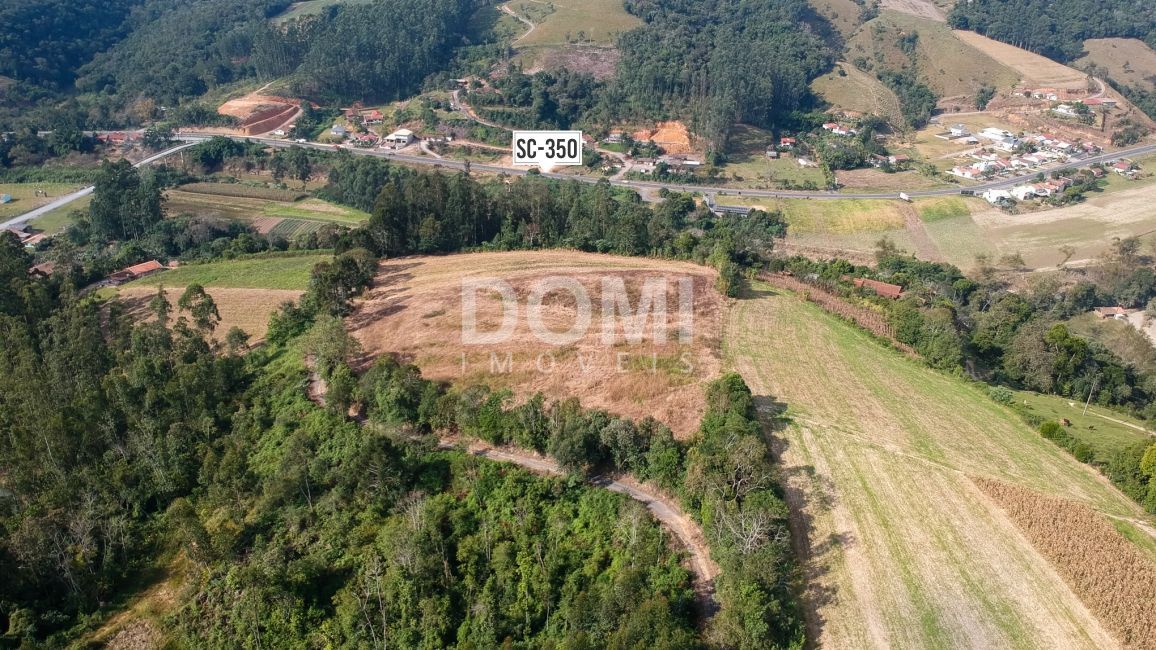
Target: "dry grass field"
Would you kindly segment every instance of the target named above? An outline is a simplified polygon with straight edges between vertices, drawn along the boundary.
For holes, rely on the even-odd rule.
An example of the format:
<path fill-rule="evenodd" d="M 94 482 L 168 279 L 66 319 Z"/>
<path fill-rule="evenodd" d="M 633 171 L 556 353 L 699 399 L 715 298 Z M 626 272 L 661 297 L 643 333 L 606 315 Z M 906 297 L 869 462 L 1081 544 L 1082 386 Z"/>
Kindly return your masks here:
<path fill-rule="evenodd" d="M 1045 86 L 1059 88 L 1085 88 L 1086 74 L 1040 55 L 986 37 L 974 32 L 958 30 L 953 33 L 958 40 L 1011 68 L 1018 73 L 1025 84 L 1031 87 Z"/>
<path fill-rule="evenodd" d="M 1110 246 L 1114 237 L 1147 236 L 1156 233 L 1156 213 L 1153 209 L 1153 189 L 1156 185 L 1156 177 L 1137 181 L 1112 180 L 1118 184 L 1109 191 L 1090 195 L 1086 201 L 1067 207 L 1017 214 L 1007 214 L 993 207 L 974 214 L 972 219 L 982 232 L 984 238 L 1001 254 L 1021 252 L 1030 268 L 1051 267 L 1062 261 L 1064 256 L 1057 250 L 1064 245 L 1071 245 L 1077 250 L 1068 264 L 1076 264 L 1095 258 Z"/>
<path fill-rule="evenodd" d="M 830 104 L 835 111 L 844 112 L 881 115 L 887 118 L 891 124 L 902 125 L 902 115 L 898 100 L 894 93 L 875 77 L 858 69 L 853 65 L 845 62 L 838 64 L 836 70 L 814 80 L 811 86 L 813 91 Z M 846 76 L 838 74 L 838 69 L 842 69 Z"/>
<path fill-rule="evenodd" d="M 626 12 L 622 0 L 551 0 L 547 2 L 540 0 L 512 0 L 506 4 L 512 11 L 536 24 L 534 30 L 518 41 L 517 45 L 526 47 L 563 45 L 579 40 L 580 31 L 584 41 L 605 45 L 614 45 L 618 35 L 640 25 L 640 20 Z"/>
<path fill-rule="evenodd" d="M 216 301 L 221 320 L 214 333 L 215 339 L 222 340 L 232 327 L 239 327 L 251 336 L 250 345 L 263 339 L 268 329 L 269 316 L 285 301 L 297 300 L 304 292 L 299 290 L 206 287 L 206 292 Z M 126 303 L 130 312 L 142 320 L 152 317 L 147 304 L 156 295 L 157 287 L 129 286 L 118 289 L 118 298 Z M 169 301 L 175 306 L 185 286 L 164 286 Z"/>
<path fill-rule="evenodd" d="M 166 209 L 169 214 L 191 214 L 200 216 L 251 221 L 269 217 L 277 217 L 355 225 L 368 219 L 369 215 L 358 210 L 334 204 L 315 198 L 310 198 L 299 201 L 283 201 L 237 196 L 227 196 L 171 189 L 165 193 Z"/>
<path fill-rule="evenodd" d="M 957 37 L 944 23 L 886 9 L 878 18 L 864 24 L 848 43 L 848 50 L 844 57 L 850 61 L 862 56 L 872 60 L 877 54 L 883 57 L 886 67 L 899 68 L 911 62 L 896 44 L 901 35 L 917 32 L 919 37 L 916 53 L 921 77 L 943 98 L 971 97 L 982 84 L 990 84 L 1001 90 L 1009 90 L 1020 77 L 1005 60 L 990 56 Z"/>
<path fill-rule="evenodd" d="M 1129 85 L 1138 85 L 1150 89 L 1156 89 L 1156 51 L 1139 39 L 1109 38 L 1107 39 L 1089 39 L 1084 42 L 1084 48 L 1089 54 L 1075 62 L 1075 67 L 1082 67 L 1089 62 L 1107 68 L 1111 77 L 1117 81 Z"/>
<path fill-rule="evenodd" d="M 809 4 L 821 15 L 825 17 L 843 37 L 849 37 L 858 26 L 861 9 L 853 0 L 809 0 Z"/>
<path fill-rule="evenodd" d="M 727 317 L 724 362 L 743 374 L 768 416 L 787 408 L 782 418 L 769 418 L 779 449 L 808 582 L 805 596 L 811 638 L 817 646 L 836 648 L 1112 648 L 1120 643 L 1065 581 L 1064 574 L 1001 507 L 977 488 L 971 477 L 988 478 L 1080 503 L 1103 516 L 1144 520 L 1141 510 L 1094 472 L 1028 428 L 1014 414 L 990 400 L 981 389 L 926 368 L 798 298 L 756 284 L 752 297 L 739 301 Z M 1061 516 L 1039 508 L 1038 517 Z"/>
<path fill-rule="evenodd" d="M 23 214 L 51 202 L 55 199 L 73 192 L 81 188 L 80 184 L 46 183 L 0 183 L 0 195 L 8 195 L 12 198 L 8 203 L 0 204 L 0 221 Z M 35 196 L 38 190 L 43 191 L 47 196 Z"/>
<path fill-rule="evenodd" d="M 654 416 L 671 427 L 679 437 L 687 437 L 697 428 L 703 409 L 704 385 L 719 374 L 719 346 L 724 300 L 713 288 L 714 272 L 694 264 L 560 251 L 539 251 L 402 258 L 383 262 L 373 290 L 345 322 L 370 356 L 393 352 L 417 364 L 425 376 L 462 385 L 482 383 L 494 387 L 511 387 L 519 400 L 541 390 L 549 398 L 579 397 L 584 405 L 635 418 Z M 669 334 L 666 345 L 656 345 L 648 319 L 642 343 L 602 343 L 601 281 L 605 277 L 623 279 L 633 307 L 637 308 L 640 284 L 647 278 L 671 278 L 667 293 Z M 543 342 L 531 333 L 526 300 L 533 282 L 552 275 L 576 279 L 587 291 L 593 304 L 593 321 L 586 335 L 569 345 L 557 346 Z M 462 280 L 482 277 L 498 277 L 511 284 L 518 295 L 519 315 L 512 339 L 491 345 L 467 345 L 463 335 Z M 543 322 L 554 332 L 565 332 L 575 325 L 575 303 L 569 293 L 549 292 L 543 301 Z M 680 323 L 676 277 L 693 280 L 693 336 L 689 342 L 679 341 Z M 502 305 L 496 294 L 483 291 L 478 296 L 478 330 L 486 333 L 499 329 Z"/>

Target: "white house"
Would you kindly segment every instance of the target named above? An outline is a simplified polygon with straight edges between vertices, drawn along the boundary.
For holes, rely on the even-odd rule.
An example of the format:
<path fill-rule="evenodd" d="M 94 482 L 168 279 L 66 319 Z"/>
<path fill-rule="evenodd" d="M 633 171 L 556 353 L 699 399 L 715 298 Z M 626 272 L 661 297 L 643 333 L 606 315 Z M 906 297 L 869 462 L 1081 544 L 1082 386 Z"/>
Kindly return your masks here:
<path fill-rule="evenodd" d="M 1037 195 L 1034 189 L 1031 185 L 1021 185 L 1012 188 L 1010 191 L 1011 195 L 1018 201 L 1022 201 L 1033 198 Z"/>
<path fill-rule="evenodd" d="M 415 137 L 413 132 L 408 129 L 399 129 L 390 134 L 382 140 L 386 144 L 401 146 L 405 146 L 413 142 Z"/>
<path fill-rule="evenodd" d="M 1073 106 L 1068 104 L 1061 104 L 1052 109 L 1052 112 L 1058 115 L 1068 117 L 1077 117 L 1077 113 Z"/>
<path fill-rule="evenodd" d="M 985 191 L 981 196 L 990 203 L 995 205 L 1012 198 L 1012 194 L 1006 190 L 993 189 Z"/>
<path fill-rule="evenodd" d="M 950 127 L 949 131 L 951 136 L 954 138 L 970 136 L 971 135 L 969 129 L 965 125 L 961 124 L 957 124 Z"/>

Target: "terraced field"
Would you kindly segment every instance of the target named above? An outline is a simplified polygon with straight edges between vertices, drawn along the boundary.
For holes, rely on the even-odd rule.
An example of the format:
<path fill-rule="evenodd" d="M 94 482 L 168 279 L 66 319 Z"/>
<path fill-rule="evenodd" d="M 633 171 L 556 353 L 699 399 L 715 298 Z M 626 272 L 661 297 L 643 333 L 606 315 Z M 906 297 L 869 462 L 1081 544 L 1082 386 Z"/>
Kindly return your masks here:
<path fill-rule="evenodd" d="M 974 482 L 984 477 L 1089 506 L 1107 521 L 1124 522 L 1133 536 L 1152 522 L 1101 477 L 1028 428 L 1015 414 L 991 401 L 981 389 L 923 367 L 801 299 L 760 286 L 731 310 L 724 347 L 724 364 L 741 372 L 770 416 L 786 408 L 775 436 L 785 470 L 792 513 L 809 582 L 806 597 L 810 635 L 818 647 L 981 648 L 1110 648 L 1119 644 L 1014 520 Z"/>

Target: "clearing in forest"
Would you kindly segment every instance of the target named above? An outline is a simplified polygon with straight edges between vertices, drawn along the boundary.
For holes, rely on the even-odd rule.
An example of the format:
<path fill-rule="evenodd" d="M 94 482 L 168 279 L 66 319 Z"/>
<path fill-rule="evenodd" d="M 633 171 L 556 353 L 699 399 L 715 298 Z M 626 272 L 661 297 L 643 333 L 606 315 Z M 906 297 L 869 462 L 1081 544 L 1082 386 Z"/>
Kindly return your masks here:
<path fill-rule="evenodd" d="M 300 290 L 268 289 L 248 289 L 207 287 L 206 291 L 216 303 L 221 319 L 214 333 L 214 338 L 221 342 L 232 327 L 238 327 L 250 335 L 249 344 L 262 340 L 267 333 L 269 317 L 286 301 L 296 301 L 304 292 Z M 148 306 L 157 293 L 156 287 L 130 286 L 118 289 L 117 297 L 126 304 L 129 314 L 142 321 L 151 320 L 152 314 Z M 176 312 L 176 304 L 186 287 L 174 285 L 165 285 L 166 296 Z"/>
<path fill-rule="evenodd" d="M 687 263 L 562 251 L 535 251 L 402 258 L 383 261 L 372 290 L 345 322 L 370 356 L 393 353 L 418 366 L 426 377 L 462 385 L 484 384 L 494 388 L 510 387 L 519 401 L 541 391 L 549 399 L 579 398 L 585 407 L 602 409 L 631 418 L 654 417 L 665 423 L 682 439 L 696 431 L 704 409 L 704 385 L 719 375 L 718 351 L 724 300 L 714 289 L 715 273 L 711 269 Z M 532 332 L 527 314 L 531 291 L 537 282 L 550 277 L 573 278 L 586 290 L 592 305 L 592 321 L 585 334 L 572 343 L 560 346 L 544 342 Z M 667 278 L 668 339 L 665 345 L 656 344 L 652 318 L 645 321 L 642 342 L 623 342 L 621 332 L 609 346 L 602 339 L 602 278 L 622 279 L 632 309 L 637 311 L 645 281 L 654 278 Z M 471 345 L 463 335 L 463 279 L 498 278 L 510 284 L 517 296 L 519 314 L 511 339 L 497 343 Z M 543 296 L 543 323 L 552 332 L 565 332 L 576 326 L 576 303 L 570 292 L 550 291 Z M 481 290 L 477 295 L 477 330 L 484 333 L 500 330 L 503 306 L 496 293 Z M 693 284 L 693 325 L 690 341 L 681 341 L 680 290 L 677 281 L 687 277 Z"/>
<path fill-rule="evenodd" d="M 873 75 L 863 72 L 850 63 L 840 62 L 835 70 L 812 81 L 812 88 L 821 98 L 830 103 L 834 111 L 879 115 L 884 117 L 893 125 L 902 126 L 903 119 L 899 102 L 895 94 Z M 839 75 L 840 70 L 845 74 Z"/>
<path fill-rule="evenodd" d="M 787 408 L 774 437 L 781 457 L 794 527 L 808 581 L 805 597 L 810 637 L 820 647 L 847 648 L 1007 647 L 1106 648 L 1119 646 L 1111 631 L 1066 582 L 1066 578 L 1008 513 L 976 486 L 975 479 L 987 478 L 1088 506 L 1101 518 L 1150 523 L 1150 518 L 1098 474 L 1031 430 L 1013 413 L 991 400 L 983 389 L 935 371 L 877 343 L 866 334 L 794 296 L 757 284 L 750 297 L 739 301 L 727 317 L 724 362 L 743 374 L 768 416 Z"/>

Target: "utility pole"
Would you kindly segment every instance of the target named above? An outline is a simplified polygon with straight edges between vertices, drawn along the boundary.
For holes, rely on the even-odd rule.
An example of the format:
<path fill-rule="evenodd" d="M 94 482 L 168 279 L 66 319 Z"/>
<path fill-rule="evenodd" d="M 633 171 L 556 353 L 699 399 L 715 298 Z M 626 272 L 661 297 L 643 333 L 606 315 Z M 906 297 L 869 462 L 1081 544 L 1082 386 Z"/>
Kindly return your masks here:
<path fill-rule="evenodd" d="M 1099 376 L 1094 381 L 1092 386 L 1089 392 L 1088 398 L 1084 409 L 1082 415 L 1086 415 L 1088 409 L 1090 404 L 1090 401 L 1098 384 Z"/>

